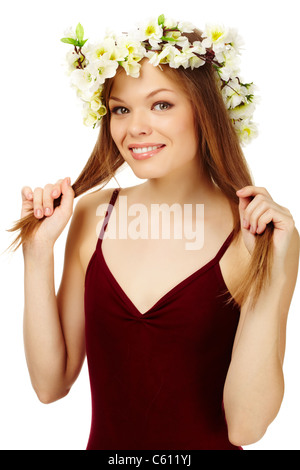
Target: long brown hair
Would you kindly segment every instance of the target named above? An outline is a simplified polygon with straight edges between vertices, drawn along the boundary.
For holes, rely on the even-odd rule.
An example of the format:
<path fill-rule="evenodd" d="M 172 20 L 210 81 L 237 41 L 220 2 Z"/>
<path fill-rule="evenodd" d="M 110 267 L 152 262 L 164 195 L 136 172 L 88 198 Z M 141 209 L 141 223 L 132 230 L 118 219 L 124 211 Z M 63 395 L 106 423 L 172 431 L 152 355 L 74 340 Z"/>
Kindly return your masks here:
<path fill-rule="evenodd" d="M 188 96 L 193 106 L 196 125 L 196 131 L 199 142 L 199 154 L 204 172 L 220 189 L 230 202 L 234 219 L 234 228 L 233 241 L 241 232 L 238 204 L 239 200 L 235 192 L 246 185 L 253 185 L 251 174 L 241 148 L 237 134 L 230 119 L 218 86 L 215 72 L 211 64 L 206 64 L 194 70 L 181 68 L 173 69 L 167 65 L 162 68 L 172 78 L 179 82 Z M 99 185 L 103 188 L 115 174 L 118 169 L 124 162 L 110 134 L 110 110 L 102 119 L 99 135 L 91 156 L 72 187 L 76 197 Z M 270 277 L 272 262 L 272 246 L 273 224 L 269 223 L 263 234 L 256 236 L 255 246 L 248 269 L 235 292 L 232 292 L 229 300 L 241 306 L 251 294 L 251 305 L 254 306 L 261 290 L 267 283 Z M 17 221 L 9 231 L 20 231 L 10 247 L 14 251 L 32 235 L 43 219 L 38 219 L 31 213 Z M 106 80 L 103 94 L 104 102 L 107 103 L 114 78 Z M 201 40 L 201 33 L 198 29 L 186 35 L 190 41 Z M 58 198 L 54 203 L 54 208 L 61 203 Z"/>

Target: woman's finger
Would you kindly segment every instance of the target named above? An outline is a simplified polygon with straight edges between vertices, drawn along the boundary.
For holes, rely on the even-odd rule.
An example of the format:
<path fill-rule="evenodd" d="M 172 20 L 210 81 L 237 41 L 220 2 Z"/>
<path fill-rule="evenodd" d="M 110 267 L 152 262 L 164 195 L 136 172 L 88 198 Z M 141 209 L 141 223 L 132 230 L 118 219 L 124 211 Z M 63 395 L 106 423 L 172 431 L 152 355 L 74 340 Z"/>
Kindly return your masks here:
<path fill-rule="evenodd" d="M 245 186 L 236 192 L 237 195 L 243 197 L 254 197 L 259 194 L 264 195 L 272 199 L 270 194 L 269 193 L 266 188 L 262 187 L 252 186 Z"/>
<path fill-rule="evenodd" d="M 39 187 L 38 187 L 34 189 L 33 198 L 33 204 L 35 218 L 36 217 L 40 219 L 44 216 L 43 203 L 43 189 Z"/>
<path fill-rule="evenodd" d="M 52 215 L 53 211 L 53 199 L 54 199 L 51 195 L 51 193 L 53 190 L 54 185 L 52 184 L 49 184 L 45 185 L 43 193 L 43 203 L 44 215 L 47 216 L 48 216 Z"/>
<path fill-rule="evenodd" d="M 63 179 L 59 179 L 53 186 L 53 187 L 52 191 L 51 196 L 56 199 L 57 198 L 62 194 L 62 190 L 61 186 L 63 181 Z"/>
<path fill-rule="evenodd" d="M 266 198 L 266 196 L 261 195 L 257 195 L 249 204 L 245 210 L 243 214 L 243 225 L 245 229 L 251 227 L 250 230 L 253 233 L 255 233 L 257 226 L 257 221 L 260 216 L 264 212 L 269 209 L 273 202 L 272 200 Z"/>
<path fill-rule="evenodd" d="M 27 186 L 24 186 L 21 191 L 22 201 L 32 201 L 33 199 L 33 192 L 31 188 Z"/>

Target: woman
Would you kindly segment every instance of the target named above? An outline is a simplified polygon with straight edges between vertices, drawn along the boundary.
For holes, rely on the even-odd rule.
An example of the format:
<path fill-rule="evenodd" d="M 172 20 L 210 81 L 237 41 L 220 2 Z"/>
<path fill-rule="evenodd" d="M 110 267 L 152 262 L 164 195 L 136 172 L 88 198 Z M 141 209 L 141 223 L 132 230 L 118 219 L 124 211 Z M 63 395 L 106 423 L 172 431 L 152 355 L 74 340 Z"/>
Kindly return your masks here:
<path fill-rule="evenodd" d="M 34 389 L 42 403 L 50 403 L 67 395 L 78 375 L 87 353 L 92 393 L 92 425 L 87 449 L 237 449 L 260 439 L 277 414 L 283 398 L 284 382 L 282 368 L 284 358 L 286 321 L 297 277 L 299 250 L 299 237 L 290 211 L 274 202 L 266 189 L 254 186 L 241 150 L 233 119 L 229 119 L 216 78 L 217 52 L 208 44 L 207 51 L 195 57 L 206 61 L 198 67 L 170 67 L 170 59 L 155 64 L 156 52 L 139 60 L 139 75 L 128 75 L 129 59 L 106 78 L 97 96 L 99 107 L 106 105 L 108 113 L 102 117 L 100 134 L 93 153 L 82 173 L 72 187 L 69 178 L 32 190 L 29 186 L 22 189 L 22 222 L 14 228 L 22 228 L 18 239 L 23 245 L 25 273 L 24 341 L 28 366 Z M 170 224 L 170 236 L 168 240 L 122 236 L 104 238 L 104 234 L 130 220 L 121 210 L 122 195 L 129 208 L 138 203 L 144 206 L 149 232 L 156 227 L 150 212 L 155 204 L 203 205 L 203 246 L 194 251 L 185 249 L 186 238 L 175 237 L 175 224 Z M 76 205 L 67 239 L 63 274 L 59 291 L 55 295 L 53 246 L 72 215 L 74 197 L 102 183 L 107 183 L 125 160 L 136 176 L 147 182 L 130 188 L 98 190 L 82 197 Z M 177 51 L 185 51 L 184 37 L 200 49 L 206 40 L 198 32 L 179 34 L 180 27 L 168 24 L 161 15 L 149 34 L 147 45 L 158 46 L 157 29 L 162 28 L 163 36 L 177 34 Z M 77 26 L 75 52 L 77 78 L 84 79 L 87 65 L 83 47 L 83 31 Z M 103 204 L 108 210 L 105 217 L 98 215 Z M 92 115 L 90 102 L 88 119 Z M 198 223 L 194 214 L 191 222 Z"/>

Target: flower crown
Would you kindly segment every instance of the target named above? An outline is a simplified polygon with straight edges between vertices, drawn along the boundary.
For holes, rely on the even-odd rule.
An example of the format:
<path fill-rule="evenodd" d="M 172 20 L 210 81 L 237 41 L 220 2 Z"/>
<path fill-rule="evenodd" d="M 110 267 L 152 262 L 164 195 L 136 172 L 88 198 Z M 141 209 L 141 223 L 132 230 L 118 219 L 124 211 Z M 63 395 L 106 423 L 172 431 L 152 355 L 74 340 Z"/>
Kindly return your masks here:
<path fill-rule="evenodd" d="M 130 33 L 123 33 L 119 36 L 113 33 L 107 33 L 103 41 L 94 45 L 88 44 L 84 37 L 84 30 L 81 24 L 77 25 L 75 33 L 71 28 L 65 33 L 67 37 L 61 39 L 62 42 L 73 45 L 74 49 L 67 54 L 68 73 L 71 77 L 71 84 L 76 88 L 78 97 L 83 101 L 83 121 L 86 126 L 99 126 L 102 116 L 106 114 L 107 110 L 102 97 L 103 85 L 106 79 L 115 76 L 118 67 L 122 66 L 128 75 L 135 78 L 139 77 L 141 65 L 140 61 L 146 57 L 152 65 L 168 64 L 172 68 L 184 67 L 193 69 L 202 66 L 208 61 L 216 70 L 221 93 L 225 104 L 240 140 L 244 145 L 257 135 L 256 125 L 252 121 L 252 116 L 255 108 L 254 83 L 245 83 L 240 79 L 239 60 L 241 40 L 236 31 L 219 26 L 207 25 L 202 35 L 202 41 L 195 41 L 191 44 L 187 38 L 181 33 L 192 33 L 195 28 L 191 23 L 177 22 L 162 15 L 157 18 L 149 20 Z"/>

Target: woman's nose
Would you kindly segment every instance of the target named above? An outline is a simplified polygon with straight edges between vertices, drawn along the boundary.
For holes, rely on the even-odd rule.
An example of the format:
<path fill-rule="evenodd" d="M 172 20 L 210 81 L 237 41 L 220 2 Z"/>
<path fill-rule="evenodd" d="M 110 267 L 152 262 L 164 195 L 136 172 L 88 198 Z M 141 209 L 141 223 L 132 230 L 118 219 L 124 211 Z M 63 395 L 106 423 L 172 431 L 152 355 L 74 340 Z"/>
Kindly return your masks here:
<path fill-rule="evenodd" d="M 152 131 L 152 129 L 149 122 L 149 117 L 146 112 L 140 111 L 132 111 L 130 114 L 130 118 L 128 124 L 128 131 L 132 136 L 145 135 L 150 135 Z"/>

